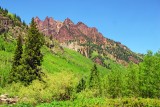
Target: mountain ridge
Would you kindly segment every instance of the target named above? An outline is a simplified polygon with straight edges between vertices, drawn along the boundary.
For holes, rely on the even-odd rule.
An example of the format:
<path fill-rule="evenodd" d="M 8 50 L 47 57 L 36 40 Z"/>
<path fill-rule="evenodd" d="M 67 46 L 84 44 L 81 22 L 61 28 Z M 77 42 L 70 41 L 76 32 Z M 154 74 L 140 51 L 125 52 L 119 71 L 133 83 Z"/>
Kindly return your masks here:
<path fill-rule="evenodd" d="M 48 17 L 48 16 L 43 20 L 45 21 L 41 20 L 37 17 L 34 19 L 37 24 L 38 29 L 46 36 L 48 36 L 52 39 L 54 39 L 60 42 L 60 44 L 62 47 L 66 47 L 70 49 L 74 50 L 82 54 L 87 57 L 92 59 L 93 61 L 102 65 L 106 65 L 104 64 L 104 60 L 108 59 L 108 58 L 113 60 L 124 65 L 126 65 L 131 61 L 135 63 L 138 63 L 143 60 L 142 59 L 139 55 L 131 51 L 128 47 L 124 45 L 119 42 L 116 42 L 104 36 L 99 32 L 97 28 L 93 27 L 89 27 L 85 24 L 83 22 L 79 22 L 75 24 L 73 22 L 71 19 L 67 18 L 62 22 L 54 20 L 52 17 Z M 92 54 L 96 51 L 99 54 L 93 58 Z"/>

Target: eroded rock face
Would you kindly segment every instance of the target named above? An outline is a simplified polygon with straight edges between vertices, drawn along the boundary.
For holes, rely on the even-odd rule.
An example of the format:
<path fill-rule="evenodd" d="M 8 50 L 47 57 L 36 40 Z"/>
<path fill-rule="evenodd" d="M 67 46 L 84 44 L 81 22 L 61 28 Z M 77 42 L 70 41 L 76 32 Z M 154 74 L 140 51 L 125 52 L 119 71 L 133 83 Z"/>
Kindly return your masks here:
<path fill-rule="evenodd" d="M 85 35 L 92 40 L 93 43 L 101 45 L 99 44 L 105 44 L 106 42 L 106 38 L 104 38 L 102 34 L 98 32 L 98 30 L 97 29 L 93 27 L 94 28 L 90 28 L 83 23 L 82 22 L 78 22 L 80 23 L 77 23 L 77 26 L 80 31 Z"/>
<path fill-rule="evenodd" d="M 1 34 L 8 31 L 10 26 L 13 26 L 13 21 L 6 17 L 2 17 L 4 16 L 0 14 L 0 34 Z"/>
<path fill-rule="evenodd" d="M 52 36 L 56 35 L 59 31 L 63 24 L 62 22 L 54 20 L 54 19 L 50 17 L 51 18 L 47 17 L 46 17 L 44 21 L 41 21 L 37 16 L 34 20 L 37 24 L 38 29 L 44 34 L 47 36 Z"/>
<path fill-rule="evenodd" d="M 59 32 L 55 35 L 52 36 L 61 43 L 67 42 L 71 40 L 73 40 L 73 35 L 72 37 L 69 31 L 68 33 L 68 28 L 66 26 L 62 26 L 59 30 Z"/>
<path fill-rule="evenodd" d="M 2 26 L 6 26 L 13 25 L 13 21 L 6 17 L 2 17 L 4 16 L 0 14 L 0 25 Z"/>
<path fill-rule="evenodd" d="M 105 44 L 106 42 L 106 38 L 104 38 L 102 34 L 98 32 L 99 31 L 95 28 L 90 28 L 83 23 L 81 22 L 77 22 L 79 23 L 75 24 L 68 18 L 64 20 L 64 22 L 57 21 L 52 18 L 46 17 L 44 21 L 42 21 L 37 17 L 36 16 L 35 21 L 37 24 L 38 29 L 44 34 L 47 36 L 52 36 L 58 40 L 59 42 L 64 43 L 62 42 L 67 42 L 72 40 L 76 40 L 82 42 L 80 43 L 85 43 L 89 41 L 94 42 L 96 44 Z M 86 40 L 87 39 L 89 40 Z"/>

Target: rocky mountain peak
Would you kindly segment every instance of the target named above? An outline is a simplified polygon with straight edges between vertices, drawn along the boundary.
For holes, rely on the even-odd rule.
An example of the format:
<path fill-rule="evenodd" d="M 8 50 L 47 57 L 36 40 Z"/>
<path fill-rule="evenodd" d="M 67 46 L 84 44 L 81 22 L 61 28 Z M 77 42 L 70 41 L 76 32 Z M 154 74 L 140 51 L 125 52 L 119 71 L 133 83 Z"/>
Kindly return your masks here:
<path fill-rule="evenodd" d="M 51 36 L 56 35 L 59 31 L 63 24 L 62 22 L 54 20 L 52 17 L 48 17 L 48 16 L 43 20 L 45 21 L 40 20 L 37 16 L 34 20 L 37 24 L 38 29 L 44 34 L 47 36 Z"/>
<path fill-rule="evenodd" d="M 45 22 L 54 22 L 54 19 L 51 17 L 49 17 L 47 16 L 44 21 Z"/>
<path fill-rule="evenodd" d="M 82 22 L 78 22 L 77 25 L 78 26 L 84 26 L 82 27 L 87 28 L 89 27 Z"/>
<path fill-rule="evenodd" d="M 66 25 L 74 25 L 74 23 L 70 20 L 72 19 L 66 18 L 63 23 Z"/>
<path fill-rule="evenodd" d="M 47 16 L 44 21 L 43 24 L 44 26 L 48 26 L 49 24 L 49 17 Z"/>
<path fill-rule="evenodd" d="M 34 18 L 34 20 L 37 24 L 38 23 L 42 20 L 38 19 L 40 18 L 36 16 L 36 18 Z"/>

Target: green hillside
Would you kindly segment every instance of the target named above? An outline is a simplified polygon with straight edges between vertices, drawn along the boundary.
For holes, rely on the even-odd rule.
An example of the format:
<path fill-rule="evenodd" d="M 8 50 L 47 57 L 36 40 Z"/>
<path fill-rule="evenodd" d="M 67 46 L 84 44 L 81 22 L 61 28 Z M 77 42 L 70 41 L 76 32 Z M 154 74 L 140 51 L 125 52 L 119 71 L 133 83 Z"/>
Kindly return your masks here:
<path fill-rule="evenodd" d="M 14 39 L 11 41 L 7 41 L 4 39 L 4 35 L 1 35 L 0 40 L 0 66 L 1 64 L 0 71 L 0 94 L 3 94 L 7 93 L 11 97 L 18 96 L 20 102 L 13 106 L 18 107 L 24 106 L 28 107 L 32 106 L 36 104 L 39 107 L 57 106 L 61 107 L 72 106 L 98 106 L 103 107 L 110 106 L 114 106 L 116 105 L 120 107 L 125 104 L 127 107 L 141 105 L 145 107 L 150 105 L 158 107 L 160 103 L 158 99 L 134 98 L 136 96 L 141 96 L 140 89 L 138 93 L 135 88 L 139 86 L 139 83 L 136 83 L 138 77 L 137 73 L 135 76 L 136 71 L 138 73 L 140 68 L 139 67 L 146 63 L 141 63 L 138 68 L 138 65 L 131 65 L 127 68 L 110 60 L 110 68 L 108 69 L 97 64 L 97 68 L 100 74 L 101 82 L 101 87 L 102 93 L 98 95 L 97 90 L 93 89 L 90 90 L 89 86 L 89 82 L 90 72 L 94 64 L 90 59 L 85 57 L 79 53 L 75 52 L 75 51 L 64 48 L 64 49 L 58 47 L 54 49 L 54 51 L 43 45 L 42 52 L 44 56 L 42 64 L 42 71 L 45 74 L 43 78 L 44 82 L 39 81 L 35 80 L 28 86 L 24 86 L 20 83 L 12 83 L 12 85 L 8 84 L 7 80 L 9 77 L 9 73 L 12 67 L 14 53 L 16 42 Z M 83 77 L 86 82 L 86 89 L 81 91 L 80 93 L 76 93 L 77 86 L 80 82 Z M 156 90 L 153 93 L 152 88 L 146 92 L 150 91 L 154 95 L 158 96 L 160 91 Z M 160 54 L 156 53 L 153 57 L 158 58 Z M 154 72 L 153 68 L 157 69 L 157 74 L 159 71 L 156 67 L 151 68 Z M 148 78 L 152 79 L 152 76 L 147 75 Z M 152 83 L 151 87 L 155 86 L 157 85 Z M 149 60 L 153 63 L 152 58 L 146 60 Z M 135 87 L 129 86 L 134 84 Z M 160 81 L 158 79 L 152 81 Z M 125 98 L 128 96 L 133 98 Z M 45 102 L 45 105 L 40 103 Z M 2 105 L 5 106 L 10 106 L 8 105 Z M 159 86 L 158 82 L 157 86 Z M 125 97 L 122 99 L 120 98 Z M 117 99 L 110 99 L 115 98 Z M 144 77 L 145 80 L 145 76 Z"/>
<path fill-rule="evenodd" d="M 53 74 L 58 72 L 67 71 L 72 72 L 81 76 L 85 75 L 89 75 L 90 71 L 90 70 L 94 64 L 90 59 L 85 57 L 79 53 L 72 50 L 66 48 L 62 49 L 61 49 L 59 53 L 53 53 L 50 49 L 45 46 L 42 48 L 42 52 L 44 56 L 44 57 L 42 65 L 42 71 L 46 73 L 50 73 Z M 5 35 L 1 35 L 0 38 L 0 62 L 1 68 L 0 68 L 2 75 L 6 75 L 6 77 L 9 73 L 10 72 L 14 53 L 16 42 L 15 40 L 9 42 L 5 41 L 3 37 Z M 111 68 L 115 69 L 115 68 L 124 70 L 123 69 L 126 67 L 122 67 L 124 66 L 118 64 L 111 61 L 110 60 L 111 64 Z M 107 74 L 107 72 L 111 71 L 111 69 L 108 69 L 99 65 L 98 66 L 98 70 L 102 72 L 101 73 L 102 75 Z M 1 78 L 1 84 L 7 79 L 5 78 Z M 58 48 L 57 49 L 58 51 Z"/>
<path fill-rule="evenodd" d="M 85 57 L 79 53 L 72 50 L 66 48 L 62 48 L 57 41 L 53 41 L 53 47 L 48 46 L 49 38 L 45 37 L 39 32 L 34 23 L 33 18 L 30 27 L 24 25 L 19 19 L 18 23 L 13 18 L 9 18 L 8 11 L 0 8 L 0 18 L 5 19 L 5 20 L 0 20 L 2 23 L 0 33 L 0 107 L 68 107 L 159 107 L 160 105 L 160 52 L 154 53 L 150 51 L 144 56 L 143 61 L 137 64 L 131 62 L 126 66 L 121 65 L 110 59 L 106 59 L 107 68 L 102 66 L 94 63 L 91 59 Z M 97 55 L 96 51 L 93 51 L 92 57 Z M 40 46 L 43 40 L 45 40 L 43 47 Z M 18 52 L 22 51 L 17 49 L 23 49 L 21 56 Z M 7 20 L 10 24 L 3 23 L 2 22 Z M 18 65 L 15 64 L 16 60 L 20 64 Z M 41 55 L 43 56 L 43 60 L 41 62 Z M 36 41 L 34 44 L 34 39 Z"/>

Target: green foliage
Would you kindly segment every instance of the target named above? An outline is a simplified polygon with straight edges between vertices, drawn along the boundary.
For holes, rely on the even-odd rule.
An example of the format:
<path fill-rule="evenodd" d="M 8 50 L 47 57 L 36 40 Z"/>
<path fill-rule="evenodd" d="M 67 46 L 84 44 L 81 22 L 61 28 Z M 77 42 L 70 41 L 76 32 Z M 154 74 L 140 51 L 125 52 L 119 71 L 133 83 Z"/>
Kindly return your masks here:
<path fill-rule="evenodd" d="M 12 81 L 16 82 L 20 80 L 21 76 L 22 75 L 19 75 L 21 71 L 20 72 L 19 66 L 21 65 L 21 61 L 20 63 L 22 56 L 23 51 L 22 44 L 22 37 L 20 36 L 19 35 L 17 41 L 17 45 L 14 55 L 14 59 L 13 60 L 12 67 L 9 78 L 9 82 L 14 82 Z"/>
<path fill-rule="evenodd" d="M 0 38 L 0 49 L 1 51 L 5 51 L 5 43 L 3 39 L 4 38 Z"/>
<path fill-rule="evenodd" d="M 25 21 L 22 22 L 23 26 L 26 26 L 27 25 Z"/>
<path fill-rule="evenodd" d="M 23 83 L 27 84 L 31 83 L 33 80 L 37 79 L 40 79 L 41 81 L 42 72 L 40 70 L 41 63 L 43 58 L 43 56 L 41 52 L 41 48 L 44 43 L 44 36 L 41 34 L 39 32 L 36 26 L 36 22 L 35 24 L 34 19 L 32 19 L 30 27 L 28 33 L 27 39 L 25 44 L 25 48 L 22 60 L 22 64 L 21 64 L 22 66 L 20 68 L 22 71 L 20 75 L 23 77 L 19 79 L 21 80 L 19 81 L 25 82 Z"/>
<path fill-rule="evenodd" d="M 4 87 L 6 85 L 8 78 L 9 72 L 11 68 L 11 63 L 13 54 L 10 52 L 13 52 L 15 44 L 14 46 L 14 42 L 10 42 L 10 43 L 4 40 L 3 35 L 0 35 L 1 36 L 0 39 L 0 87 Z"/>
<path fill-rule="evenodd" d="M 28 103 L 35 104 L 43 102 L 50 102 L 53 100 L 67 100 L 72 99 L 74 92 L 74 90 L 78 82 L 78 78 L 75 78 L 75 76 L 72 72 L 68 72 L 64 71 L 64 72 L 57 73 L 53 75 L 54 74 L 46 74 L 46 77 L 43 78 L 44 82 L 38 80 L 34 80 L 30 85 L 26 86 L 25 86 L 21 83 L 14 83 L 10 84 L 3 88 L 3 89 L 2 93 L 0 91 L 0 94 L 5 93 L 8 93 L 11 97 L 18 96 L 19 98 L 19 102 L 24 103 Z"/>
<path fill-rule="evenodd" d="M 144 60 L 140 65 L 140 78 L 139 76 L 140 82 L 140 90 L 141 94 L 139 94 L 143 97 L 147 97 L 152 98 L 159 97 L 160 95 L 160 53 L 157 53 L 153 55 L 154 54 L 150 51 L 149 50 L 147 54 L 144 58 Z"/>
<path fill-rule="evenodd" d="M 129 98 L 117 99 L 113 99 L 97 98 L 86 98 L 82 99 L 77 99 L 73 101 L 54 101 L 50 103 L 42 103 L 37 105 L 33 105 L 26 103 L 20 103 L 13 105 L 5 105 L 1 107 L 159 107 L 160 105 L 160 100 L 156 99 L 151 99 L 135 98 Z"/>
<path fill-rule="evenodd" d="M 85 90 L 86 86 L 86 81 L 83 77 L 79 82 L 79 83 L 77 87 L 77 93 L 81 92 L 81 91 Z"/>
<path fill-rule="evenodd" d="M 139 95 L 139 66 L 133 63 L 130 63 L 127 70 L 128 72 L 126 80 L 126 83 L 127 87 L 126 85 L 127 91 L 126 90 L 127 96 L 136 97 L 140 96 Z"/>
<path fill-rule="evenodd" d="M 0 87 L 4 87 L 6 84 L 8 80 L 9 72 L 11 68 L 11 64 L 12 56 L 14 56 L 10 53 L 4 51 L 0 51 Z"/>
<path fill-rule="evenodd" d="M 138 98 L 140 99 L 132 98 L 116 99 L 112 99 L 96 98 L 85 98 L 83 99 L 77 99 L 73 101 L 54 101 L 51 103 L 44 103 L 37 106 L 38 107 L 159 107 L 160 105 L 160 101 L 157 99 L 146 99 Z"/>
<path fill-rule="evenodd" d="M 111 98 L 113 98 L 122 97 L 123 83 L 122 76 L 122 72 L 118 71 L 111 71 L 108 76 L 108 86 L 109 84 L 108 88 L 108 92 Z"/>
<path fill-rule="evenodd" d="M 0 35 L 1 36 L 0 39 L 0 51 L 13 52 L 14 52 L 15 47 L 15 43 L 17 42 L 13 41 L 9 41 L 7 42 L 4 37 L 5 34 L 2 34 L 3 35 Z M 7 36 L 9 34 L 7 33 L 6 33 Z"/>
<path fill-rule="evenodd" d="M 3 14 L 3 16 L 7 16 L 8 12 L 8 10 L 6 9 L 2 9 L 4 8 L 0 7 L 0 14 Z"/>
<path fill-rule="evenodd" d="M 89 81 L 89 88 L 98 89 L 100 89 L 100 76 L 99 78 L 100 74 L 99 76 L 99 70 L 98 72 L 97 67 L 95 63 L 93 67 L 91 70 Z"/>
<path fill-rule="evenodd" d="M 91 58 L 93 58 L 97 56 L 98 56 L 98 52 L 97 51 L 93 51 L 92 55 L 91 53 Z"/>

